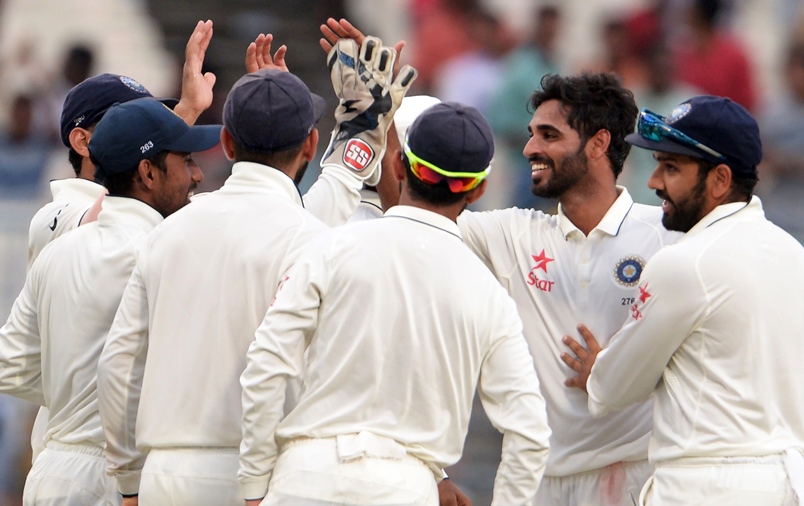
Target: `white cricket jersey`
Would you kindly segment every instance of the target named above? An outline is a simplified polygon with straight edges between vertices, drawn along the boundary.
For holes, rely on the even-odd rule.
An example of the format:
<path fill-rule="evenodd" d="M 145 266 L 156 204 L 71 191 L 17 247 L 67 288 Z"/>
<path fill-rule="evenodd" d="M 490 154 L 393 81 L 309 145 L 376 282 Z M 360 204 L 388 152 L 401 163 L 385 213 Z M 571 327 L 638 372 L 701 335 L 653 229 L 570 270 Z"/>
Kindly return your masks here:
<path fill-rule="evenodd" d="M 600 413 L 646 399 L 655 390 L 654 428 L 649 451 L 653 463 L 683 457 L 761 456 L 780 453 L 789 448 L 804 449 L 804 339 L 804 312 L 801 305 L 804 282 L 804 249 L 793 237 L 766 220 L 759 198 L 755 197 L 749 203 L 721 204 L 694 226 L 680 242 L 661 251 L 650 260 L 640 283 L 637 302 L 626 324 L 598 357 L 588 381 L 590 410 Z"/>
<path fill-rule="evenodd" d="M 565 387 L 564 381 L 576 375 L 559 357 L 568 348 L 560 341 L 565 334 L 580 340 L 576 325 L 584 323 L 604 346 L 625 321 L 634 302 L 634 293 L 645 263 L 665 244 L 675 242 L 681 234 L 668 232 L 661 224 L 661 209 L 634 203 L 626 189 L 618 186 L 619 196 L 597 226 L 586 236 L 559 210 L 555 216 L 532 210 L 512 209 L 475 213 L 463 213 L 458 220 L 465 241 L 488 266 L 515 300 L 524 324 L 524 332 L 547 405 L 548 418 L 552 431 L 546 476 L 564 476 L 604 467 L 616 462 L 646 459 L 649 434 L 652 427 L 651 404 L 647 401 L 600 419 L 593 419 L 588 410 L 586 394 L 578 389 Z"/>
<path fill-rule="evenodd" d="M 360 190 L 360 201 L 353 215 L 349 218 L 348 223 L 353 223 L 378 218 L 383 216 L 382 206 L 377 192 L 366 189 Z"/>
<path fill-rule="evenodd" d="M 108 442 L 106 455 L 122 493 L 137 493 L 144 455 L 135 448 L 134 433 L 136 427 L 136 445 L 144 452 L 151 448 L 202 447 L 237 447 L 241 439 L 241 391 L 238 379 L 245 366 L 245 353 L 280 283 L 306 243 L 327 227 L 302 207 L 300 194 L 290 177 L 276 169 L 250 162 L 237 162 L 222 188 L 197 200 L 169 217 L 149 238 L 124 295 L 99 366 L 100 405 Z"/>
<path fill-rule="evenodd" d="M 144 236 L 163 220 L 159 213 L 139 200 L 121 197 L 107 197 L 97 222 L 84 226 L 48 245 L 33 264 L 22 292 L 15 303 L 9 320 L 0 332 L 0 390 L 47 407 L 50 413 L 45 439 L 68 444 L 93 444 L 103 447 L 104 441 L 98 409 L 96 388 L 97 364 L 121 297 L 134 265 L 136 254 Z"/>
<path fill-rule="evenodd" d="M 549 438 L 545 409 L 514 303 L 462 241 L 457 225 L 446 217 L 418 208 L 396 205 L 381 218 L 336 229 L 308 249 L 294 267 L 256 334 L 243 377 L 244 435 L 239 476 L 245 497 L 263 497 L 277 456 L 277 445 L 298 437 L 323 438 L 366 431 L 395 440 L 430 467 L 440 480 L 442 468 L 459 461 L 466 433 L 476 386 L 491 422 L 504 433 L 502 460 L 494 487 L 494 505 L 528 505 L 542 476 Z M 304 374 L 305 385 L 296 407 L 280 422 L 286 380 Z M 306 367 L 303 355 L 308 344 Z"/>
<path fill-rule="evenodd" d="M 77 228 L 83 216 L 101 194 L 105 191 L 103 186 L 88 180 L 76 177 L 68 179 L 50 181 L 50 185 L 53 201 L 42 207 L 33 217 L 29 229 L 28 267 L 30 267 L 37 256 L 48 243 L 68 231 Z"/>

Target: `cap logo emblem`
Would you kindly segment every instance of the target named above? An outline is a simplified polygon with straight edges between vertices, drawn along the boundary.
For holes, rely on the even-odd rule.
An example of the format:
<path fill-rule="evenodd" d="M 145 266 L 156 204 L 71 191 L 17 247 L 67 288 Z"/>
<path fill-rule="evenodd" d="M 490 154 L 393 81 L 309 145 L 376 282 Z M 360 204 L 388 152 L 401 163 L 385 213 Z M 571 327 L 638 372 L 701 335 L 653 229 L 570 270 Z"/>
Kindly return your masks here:
<path fill-rule="evenodd" d="M 82 115 L 80 116 L 74 120 L 74 126 L 76 127 L 82 123 L 85 118 L 85 115 Z"/>
<path fill-rule="evenodd" d="M 149 93 L 147 89 L 141 84 L 135 80 L 129 77 L 125 76 L 119 76 L 120 81 L 129 88 L 140 93 Z"/>
<path fill-rule="evenodd" d="M 140 147 L 141 151 L 143 154 L 150 150 L 150 149 L 154 147 L 154 145 L 152 141 L 147 141 L 145 144 Z"/>
<path fill-rule="evenodd" d="M 664 121 L 668 124 L 672 124 L 679 120 L 685 116 L 691 111 L 692 107 L 690 103 L 683 103 L 672 110 L 672 112 L 666 117 Z"/>
<path fill-rule="evenodd" d="M 343 162 L 349 167 L 358 172 L 365 170 L 374 158 L 375 157 L 374 150 L 363 140 L 356 138 L 352 138 L 348 142 L 345 148 L 343 156 Z"/>

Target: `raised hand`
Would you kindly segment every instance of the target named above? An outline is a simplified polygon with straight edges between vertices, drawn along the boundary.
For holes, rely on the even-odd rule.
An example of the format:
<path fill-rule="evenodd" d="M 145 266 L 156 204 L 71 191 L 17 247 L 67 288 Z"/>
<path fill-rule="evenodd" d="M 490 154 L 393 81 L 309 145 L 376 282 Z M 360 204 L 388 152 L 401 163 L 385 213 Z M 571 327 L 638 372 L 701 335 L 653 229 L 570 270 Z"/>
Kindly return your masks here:
<path fill-rule="evenodd" d="M 272 34 L 261 34 L 248 46 L 245 59 L 246 71 L 249 73 L 264 69 L 272 69 L 284 71 L 289 71 L 285 60 L 285 56 L 287 52 L 287 46 L 281 45 L 273 56 L 271 54 L 271 45 L 273 38 Z"/>
<path fill-rule="evenodd" d="M 338 40 L 343 39 L 353 39 L 358 45 L 362 45 L 366 35 L 361 31 L 355 27 L 347 20 L 342 18 L 338 21 L 333 18 L 328 18 L 327 23 L 320 26 L 320 30 L 323 36 L 319 41 L 320 45 L 325 52 L 329 53 Z M 393 72 L 398 72 L 398 67 L 401 57 L 402 51 L 406 44 L 404 40 L 396 42 L 393 47 L 397 54 L 396 67 Z"/>
<path fill-rule="evenodd" d="M 211 20 L 198 22 L 187 44 L 185 52 L 185 61 L 183 69 L 181 97 L 174 111 L 190 125 L 194 124 L 201 113 L 211 106 L 213 98 L 213 87 L 216 81 L 216 76 L 210 72 L 202 73 L 202 69 L 206 51 L 209 46 L 213 33 L 213 25 Z"/>
<path fill-rule="evenodd" d="M 335 112 L 336 125 L 328 148 L 322 160 L 322 167 L 342 167 L 362 181 L 373 175 L 378 176 L 379 165 L 386 146 L 387 134 L 394 114 L 416 76 L 416 70 L 407 65 L 394 77 L 392 71 L 396 57 L 394 49 L 383 46 L 379 38 L 365 37 L 360 47 L 353 39 L 339 39 L 328 54 L 327 63 L 330 71 L 333 87 L 339 102 Z"/>

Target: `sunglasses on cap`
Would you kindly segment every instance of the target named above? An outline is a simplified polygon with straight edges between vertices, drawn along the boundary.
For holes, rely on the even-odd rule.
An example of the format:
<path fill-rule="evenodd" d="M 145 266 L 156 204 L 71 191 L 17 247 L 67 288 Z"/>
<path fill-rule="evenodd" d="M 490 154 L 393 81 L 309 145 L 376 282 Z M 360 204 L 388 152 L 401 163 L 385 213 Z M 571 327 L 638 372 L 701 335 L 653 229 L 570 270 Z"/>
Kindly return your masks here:
<path fill-rule="evenodd" d="M 416 156 L 411 150 L 406 139 L 404 147 L 404 152 L 413 173 L 418 179 L 430 185 L 436 185 L 442 181 L 446 181 L 449 188 L 452 193 L 460 193 L 468 191 L 478 186 L 482 180 L 486 178 L 491 170 L 490 164 L 483 172 L 453 172 L 442 169 Z"/>
<path fill-rule="evenodd" d="M 687 135 L 664 122 L 663 117 L 644 108 L 640 113 L 637 125 L 637 131 L 643 138 L 658 142 L 660 142 L 663 138 L 667 138 L 685 145 L 696 148 L 720 159 L 725 159 L 726 157 L 720 153 L 691 138 Z"/>

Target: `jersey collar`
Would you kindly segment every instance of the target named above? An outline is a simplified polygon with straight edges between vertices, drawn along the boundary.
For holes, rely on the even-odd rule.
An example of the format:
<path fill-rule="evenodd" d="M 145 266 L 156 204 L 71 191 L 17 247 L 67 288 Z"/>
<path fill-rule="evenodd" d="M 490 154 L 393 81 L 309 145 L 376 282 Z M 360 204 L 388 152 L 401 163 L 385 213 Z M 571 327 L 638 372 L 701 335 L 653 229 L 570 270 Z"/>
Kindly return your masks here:
<path fill-rule="evenodd" d="M 740 218 L 745 219 L 764 217 L 764 211 L 760 200 L 757 196 L 753 196 L 749 202 L 734 202 L 718 206 L 714 209 L 689 230 L 686 235 L 689 236 L 699 233 L 715 223 L 738 213 Z"/>
<path fill-rule="evenodd" d="M 276 168 L 252 162 L 236 162 L 232 168 L 232 174 L 228 177 L 221 190 L 227 192 L 262 192 L 280 196 L 301 206 L 303 205 L 300 193 L 294 182 L 288 175 Z"/>
<path fill-rule="evenodd" d="M 614 236 L 618 235 L 620 228 L 628 213 L 633 205 L 633 200 L 625 187 L 620 186 L 616 186 L 619 196 L 606 213 L 600 222 L 590 233 L 590 236 L 596 230 L 609 235 Z M 559 226 L 566 240 L 572 232 L 582 233 L 570 220 L 563 212 L 562 206 L 559 204 L 557 213 Z"/>
<path fill-rule="evenodd" d="M 389 209 L 384 215 L 384 217 L 399 217 L 422 223 L 445 231 L 446 232 L 461 238 L 460 230 L 457 223 L 442 215 L 423 209 L 415 207 L 403 205 L 398 205 Z"/>

